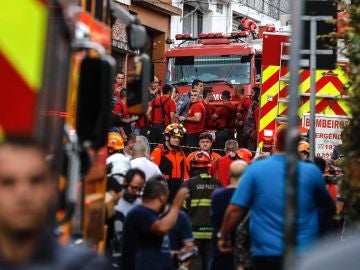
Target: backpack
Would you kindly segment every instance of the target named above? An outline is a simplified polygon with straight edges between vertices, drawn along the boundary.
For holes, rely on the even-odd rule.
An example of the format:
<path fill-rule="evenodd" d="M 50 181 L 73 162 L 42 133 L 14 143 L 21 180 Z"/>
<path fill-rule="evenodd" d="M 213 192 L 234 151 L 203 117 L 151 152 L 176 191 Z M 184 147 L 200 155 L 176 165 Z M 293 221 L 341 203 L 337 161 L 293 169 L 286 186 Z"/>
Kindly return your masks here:
<path fill-rule="evenodd" d="M 165 124 L 166 120 L 166 114 L 164 106 L 170 99 L 171 98 L 167 98 L 163 103 L 160 95 L 159 100 L 160 104 L 155 104 L 156 98 L 154 101 L 153 105 L 153 109 L 157 108 L 161 110 L 162 118 L 162 124 Z M 154 117 L 154 110 L 152 110 L 152 120 Z"/>
<path fill-rule="evenodd" d="M 247 113 L 246 120 L 245 118 L 243 129 L 243 133 L 247 135 L 251 135 L 250 134 L 255 128 L 255 124 L 254 111 L 256 107 L 258 104 L 259 103 L 255 101 L 254 100 L 252 104 L 251 104 Z"/>

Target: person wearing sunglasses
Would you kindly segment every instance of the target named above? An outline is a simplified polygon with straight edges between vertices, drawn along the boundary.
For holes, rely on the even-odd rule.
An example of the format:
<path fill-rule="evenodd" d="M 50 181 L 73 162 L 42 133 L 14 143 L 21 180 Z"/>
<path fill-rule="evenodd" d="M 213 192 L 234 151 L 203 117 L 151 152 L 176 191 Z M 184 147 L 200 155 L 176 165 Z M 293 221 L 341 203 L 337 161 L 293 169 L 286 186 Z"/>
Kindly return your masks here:
<path fill-rule="evenodd" d="M 113 266 L 120 267 L 122 258 L 123 236 L 123 230 L 126 216 L 130 210 L 141 203 L 140 196 L 144 187 L 145 183 L 145 175 L 143 171 L 136 168 L 132 168 L 127 171 L 124 178 L 124 183 L 126 187 L 121 197 L 115 207 L 114 224 L 114 236 L 112 240 L 112 260 Z"/>

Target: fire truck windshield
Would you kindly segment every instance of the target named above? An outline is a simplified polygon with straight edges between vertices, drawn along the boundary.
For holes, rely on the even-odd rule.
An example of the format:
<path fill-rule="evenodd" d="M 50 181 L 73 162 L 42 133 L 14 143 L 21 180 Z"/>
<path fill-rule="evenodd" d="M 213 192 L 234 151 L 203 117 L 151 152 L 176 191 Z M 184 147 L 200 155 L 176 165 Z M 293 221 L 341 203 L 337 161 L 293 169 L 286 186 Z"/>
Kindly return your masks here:
<path fill-rule="evenodd" d="M 208 81 L 222 81 L 228 84 L 250 84 L 250 55 L 213 55 L 211 56 L 189 56 L 169 58 L 168 59 L 166 78 L 166 83 L 177 85 L 190 85 L 194 79 L 199 79 L 205 82 Z"/>

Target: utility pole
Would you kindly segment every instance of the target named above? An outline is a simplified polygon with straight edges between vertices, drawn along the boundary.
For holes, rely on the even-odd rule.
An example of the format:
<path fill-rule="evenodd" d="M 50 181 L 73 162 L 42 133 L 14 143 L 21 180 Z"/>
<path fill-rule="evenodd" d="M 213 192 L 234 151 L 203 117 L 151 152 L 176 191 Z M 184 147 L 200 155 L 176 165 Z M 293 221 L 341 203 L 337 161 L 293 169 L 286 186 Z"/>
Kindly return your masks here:
<path fill-rule="evenodd" d="M 286 147 L 287 155 L 286 166 L 287 170 L 286 175 L 285 206 L 284 229 L 284 256 L 283 269 L 288 270 L 292 269 L 295 254 L 296 242 L 297 192 L 297 163 L 298 161 L 297 148 L 299 136 L 298 125 L 298 100 L 299 96 L 298 92 L 299 78 L 299 69 L 301 45 L 303 26 L 301 18 L 303 11 L 304 4 L 303 0 L 292 0 L 291 2 L 292 26 L 290 56 L 290 82 L 288 112 L 288 131 L 286 141 Z"/>

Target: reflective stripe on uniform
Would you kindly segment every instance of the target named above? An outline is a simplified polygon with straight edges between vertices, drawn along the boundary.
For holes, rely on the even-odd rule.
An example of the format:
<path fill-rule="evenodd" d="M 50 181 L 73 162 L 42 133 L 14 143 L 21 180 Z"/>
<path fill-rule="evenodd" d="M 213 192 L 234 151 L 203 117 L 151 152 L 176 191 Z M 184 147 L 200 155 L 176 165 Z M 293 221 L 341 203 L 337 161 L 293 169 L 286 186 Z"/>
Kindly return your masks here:
<path fill-rule="evenodd" d="M 211 206 L 211 199 L 192 199 L 190 202 L 190 207 L 206 206 Z"/>
<path fill-rule="evenodd" d="M 193 232 L 193 235 L 195 239 L 211 239 L 212 237 L 212 232 Z"/>

